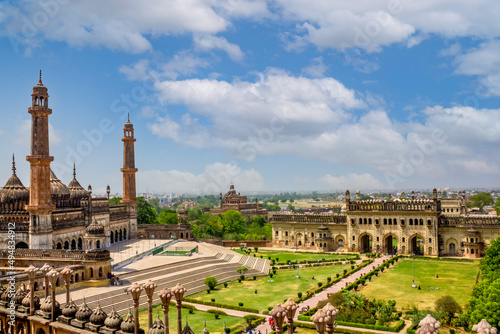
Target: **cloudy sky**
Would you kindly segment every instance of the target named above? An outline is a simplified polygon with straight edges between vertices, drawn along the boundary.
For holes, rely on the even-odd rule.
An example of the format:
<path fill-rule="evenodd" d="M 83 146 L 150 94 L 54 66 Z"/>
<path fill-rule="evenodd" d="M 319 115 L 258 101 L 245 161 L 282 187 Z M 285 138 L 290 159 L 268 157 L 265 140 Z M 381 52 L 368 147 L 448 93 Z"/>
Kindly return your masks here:
<path fill-rule="evenodd" d="M 75 161 L 79 182 L 102 192 L 109 183 L 113 192 L 121 193 L 122 129 L 128 112 L 136 130 L 137 191 L 142 192 L 216 193 L 226 190 L 232 181 L 241 192 L 311 190 L 326 191 L 442 188 L 500 187 L 500 2 L 495 0 L 470 1 L 430 0 L 361 0 L 351 1 L 329 0 L 179 0 L 121 1 L 28 0 L 0 2 L 0 95 L 3 101 L 0 116 L 0 183 L 11 175 L 11 154 L 16 154 L 18 173 L 27 186 L 29 182 L 29 165 L 25 160 L 29 147 L 31 89 L 37 82 L 40 68 L 50 96 L 51 153 L 55 158 L 52 168 L 64 183 L 72 179 L 72 166 Z"/>

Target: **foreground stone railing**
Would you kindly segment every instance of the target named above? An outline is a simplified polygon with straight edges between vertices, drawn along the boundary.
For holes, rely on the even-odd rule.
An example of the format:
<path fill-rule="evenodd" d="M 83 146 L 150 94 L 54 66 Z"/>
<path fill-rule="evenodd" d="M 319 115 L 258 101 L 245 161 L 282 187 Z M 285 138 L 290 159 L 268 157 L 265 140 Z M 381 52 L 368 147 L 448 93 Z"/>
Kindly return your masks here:
<path fill-rule="evenodd" d="M 13 256 L 18 259 L 23 258 L 40 258 L 67 259 L 97 261 L 104 261 L 110 259 L 110 251 L 102 249 L 85 251 L 81 250 L 44 250 L 22 249 L 15 249 L 13 254 L 6 250 L 2 250 L 0 253 L 0 258 L 8 258 L 9 256 Z"/>

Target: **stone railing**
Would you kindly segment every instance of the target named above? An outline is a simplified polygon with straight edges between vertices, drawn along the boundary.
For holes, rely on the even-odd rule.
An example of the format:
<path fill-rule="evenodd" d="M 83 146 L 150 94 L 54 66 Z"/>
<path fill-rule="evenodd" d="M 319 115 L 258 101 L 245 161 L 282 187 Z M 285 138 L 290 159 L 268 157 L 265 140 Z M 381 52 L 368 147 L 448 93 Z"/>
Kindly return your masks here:
<path fill-rule="evenodd" d="M 65 259 L 98 261 L 102 261 L 110 259 L 110 252 L 107 250 L 93 250 L 89 251 L 77 250 L 45 250 L 23 249 L 15 249 L 13 256 L 18 259 L 25 258 L 40 258 L 61 259 Z M 6 250 L 2 250 L 0 253 L 0 258 L 8 258 L 11 254 Z"/>
<path fill-rule="evenodd" d="M 468 226 L 472 227 L 474 226 L 495 225 L 500 225 L 500 217 L 490 216 L 461 216 L 457 217 L 449 216 L 441 216 L 439 225 L 444 227 L 449 226 Z"/>
<path fill-rule="evenodd" d="M 270 223 L 281 223 L 279 222 L 288 223 L 334 223 L 339 224 L 346 223 L 346 215 L 340 214 L 317 214 L 313 215 L 299 214 L 276 214 L 269 217 Z"/>
<path fill-rule="evenodd" d="M 28 232 L 29 230 L 29 222 L 15 222 L 14 228 L 11 227 L 13 226 L 8 224 L 10 223 L 6 221 L 7 222 L 2 222 L 0 225 L 0 232 L 4 232 L 9 230 L 12 229 L 17 232 Z"/>
<path fill-rule="evenodd" d="M 440 211 L 440 203 L 429 200 L 385 200 L 383 201 L 375 200 L 373 201 L 369 201 L 349 202 L 347 206 L 347 211 L 413 211 L 411 212 L 420 211 Z"/>

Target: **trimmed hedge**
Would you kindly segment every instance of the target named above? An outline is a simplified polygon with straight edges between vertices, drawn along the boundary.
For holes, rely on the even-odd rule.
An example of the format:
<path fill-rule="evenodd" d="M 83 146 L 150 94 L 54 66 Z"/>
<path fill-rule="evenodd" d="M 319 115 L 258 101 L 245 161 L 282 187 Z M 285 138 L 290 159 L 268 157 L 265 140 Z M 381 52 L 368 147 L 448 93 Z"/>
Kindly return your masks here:
<path fill-rule="evenodd" d="M 243 307 L 232 305 L 228 305 L 224 304 L 205 301 L 201 301 L 196 299 L 190 298 L 186 298 L 186 296 L 183 300 L 183 301 L 196 304 L 200 304 L 205 305 L 218 307 L 222 308 L 231 309 L 248 312 L 251 313 L 259 313 L 259 310 L 247 307 Z"/>

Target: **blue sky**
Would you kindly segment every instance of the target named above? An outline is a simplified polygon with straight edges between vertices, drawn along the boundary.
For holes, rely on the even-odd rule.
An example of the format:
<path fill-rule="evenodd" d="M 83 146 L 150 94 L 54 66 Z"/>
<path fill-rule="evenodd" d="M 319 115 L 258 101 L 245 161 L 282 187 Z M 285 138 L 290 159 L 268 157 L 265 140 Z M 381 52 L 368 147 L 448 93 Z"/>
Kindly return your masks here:
<path fill-rule="evenodd" d="M 3 110 L 0 114 L 0 177 L 6 181 L 11 173 L 10 156 L 16 154 L 18 173 L 26 186 L 29 182 L 29 165 L 24 158 L 29 152 L 30 116 L 27 112 L 32 88 L 37 82 L 40 68 L 50 95 L 51 154 L 55 157 L 53 169 L 63 182 L 70 183 L 74 161 L 79 181 L 101 193 L 109 183 L 113 192 L 121 193 L 122 129 L 128 112 L 136 130 L 137 190 L 143 192 L 217 193 L 226 190 L 232 181 L 241 192 L 318 190 L 325 191 L 441 188 L 500 187 L 500 151 L 500 22 L 495 14 L 500 8 L 497 0 L 474 2 L 379 0 L 342 1 L 260 0 L 232 0 L 122 1 L 29 0 L 0 2 L 0 88 Z"/>

